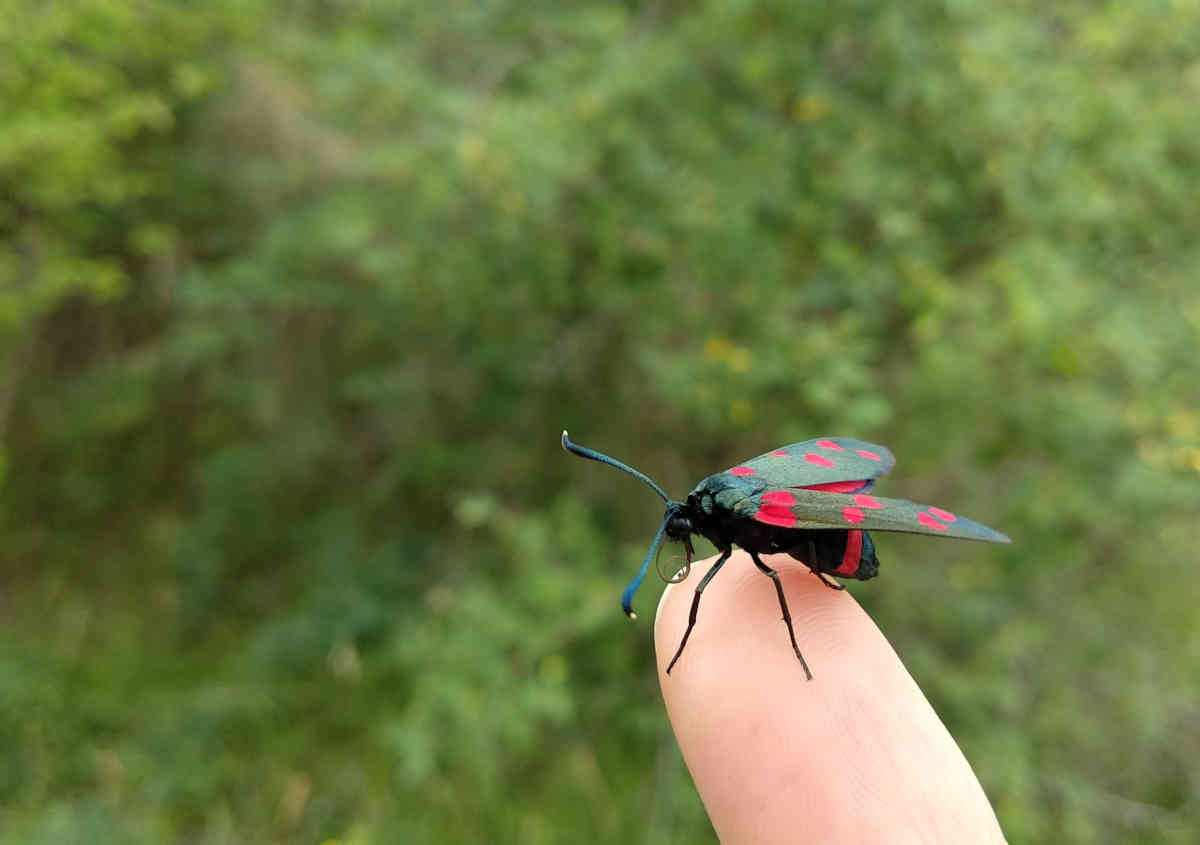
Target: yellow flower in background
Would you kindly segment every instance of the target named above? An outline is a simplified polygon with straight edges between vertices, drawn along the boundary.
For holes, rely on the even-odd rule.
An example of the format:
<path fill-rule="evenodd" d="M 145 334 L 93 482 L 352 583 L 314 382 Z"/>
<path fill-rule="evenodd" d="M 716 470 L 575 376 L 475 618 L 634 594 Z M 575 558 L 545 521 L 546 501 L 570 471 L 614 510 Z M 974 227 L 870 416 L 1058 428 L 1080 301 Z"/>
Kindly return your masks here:
<path fill-rule="evenodd" d="M 1180 410 L 1169 415 L 1165 422 L 1167 432 L 1174 437 L 1185 439 L 1196 438 L 1200 433 L 1200 413 L 1194 411 Z"/>
<path fill-rule="evenodd" d="M 831 112 L 831 102 L 819 96 L 810 94 L 797 98 L 792 104 L 792 118 L 800 122 L 812 122 L 822 119 Z"/>
<path fill-rule="evenodd" d="M 706 340 L 703 350 L 703 354 L 705 361 L 711 364 L 722 363 L 733 373 L 741 374 L 748 371 L 750 364 L 750 351 L 745 347 L 735 344 L 725 336 L 715 335 Z"/>
<path fill-rule="evenodd" d="M 752 421 L 753 417 L 753 407 L 749 401 L 744 399 L 738 399 L 732 401 L 730 405 L 730 418 L 733 423 L 739 425 L 745 425 Z"/>

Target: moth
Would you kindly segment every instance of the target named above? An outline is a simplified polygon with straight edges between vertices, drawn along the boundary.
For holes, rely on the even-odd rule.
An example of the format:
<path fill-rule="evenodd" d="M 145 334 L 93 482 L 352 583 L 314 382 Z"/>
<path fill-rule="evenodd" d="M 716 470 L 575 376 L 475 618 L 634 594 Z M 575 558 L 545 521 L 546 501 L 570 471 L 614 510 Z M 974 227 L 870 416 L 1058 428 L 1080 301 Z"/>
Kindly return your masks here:
<path fill-rule="evenodd" d="M 878 575 L 879 563 L 869 531 L 902 532 L 998 543 L 1010 543 L 1008 536 L 942 508 L 868 494 L 876 480 L 894 468 L 895 458 L 886 447 L 846 437 L 824 437 L 783 446 L 703 479 L 683 501 L 672 500 L 649 476 L 606 455 L 571 442 L 564 429 L 561 445 L 572 454 L 613 466 L 645 482 L 667 503 L 664 519 L 639 570 L 622 595 L 622 609 L 633 619 L 632 599 L 665 538 L 683 543 L 687 568 L 694 557 L 691 535 L 705 536 L 721 553 L 695 588 L 687 628 L 667 670 L 668 675 L 681 656 L 696 623 L 702 593 L 730 557 L 735 544 L 747 552 L 759 570 L 773 581 L 792 647 L 809 681 L 813 675 L 797 644 L 784 591 L 777 572 L 765 564 L 759 555 L 785 553 L 804 563 L 827 586 L 841 591 L 845 587 L 828 576 L 866 580 Z"/>

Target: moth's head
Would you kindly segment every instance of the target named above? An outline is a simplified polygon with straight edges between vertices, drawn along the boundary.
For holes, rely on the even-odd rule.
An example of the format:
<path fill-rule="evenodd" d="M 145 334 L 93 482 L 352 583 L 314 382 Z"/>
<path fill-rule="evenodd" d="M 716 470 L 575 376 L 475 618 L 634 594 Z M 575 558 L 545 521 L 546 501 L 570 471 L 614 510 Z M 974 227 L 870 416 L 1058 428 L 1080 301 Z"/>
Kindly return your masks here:
<path fill-rule="evenodd" d="M 693 525 L 687 505 L 679 502 L 671 502 L 667 508 L 665 533 L 669 539 L 685 543 L 687 554 L 687 562 L 690 563 L 693 557 L 693 552 L 690 537 L 696 530 Z"/>
<path fill-rule="evenodd" d="M 694 558 L 694 550 L 690 538 L 692 533 L 696 533 L 691 520 L 688 504 L 673 501 L 669 503 L 665 517 L 664 532 L 669 540 L 683 543 L 685 552 L 682 568 L 674 575 L 669 574 L 663 570 L 656 558 L 656 564 L 660 577 L 669 583 L 678 583 L 687 577 Z"/>

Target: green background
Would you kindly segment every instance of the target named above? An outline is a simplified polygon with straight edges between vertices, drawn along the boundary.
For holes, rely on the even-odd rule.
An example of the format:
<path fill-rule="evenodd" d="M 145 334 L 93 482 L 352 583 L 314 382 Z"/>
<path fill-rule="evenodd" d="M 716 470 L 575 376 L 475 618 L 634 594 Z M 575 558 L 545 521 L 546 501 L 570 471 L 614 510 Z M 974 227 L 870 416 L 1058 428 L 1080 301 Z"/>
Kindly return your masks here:
<path fill-rule="evenodd" d="M 656 530 L 662 504 L 637 481 L 562 453 L 559 431 L 644 469 L 677 497 L 709 473 L 786 442 L 833 433 L 885 442 L 900 462 L 878 491 L 957 509 L 1013 536 L 1011 548 L 879 535 L 882 578 L 850 588 L 878 621 L 971 759 L 1012 842 L 1190 842 L 1200 824 L 1200 537 L 1200 131 L 1200 4 L 1193 2 L 544 2 L 3 2 L 0 17 L 0 843 L 713 842 L 661 708 L 646 620 L 628 623 L 617 598 Z"/>

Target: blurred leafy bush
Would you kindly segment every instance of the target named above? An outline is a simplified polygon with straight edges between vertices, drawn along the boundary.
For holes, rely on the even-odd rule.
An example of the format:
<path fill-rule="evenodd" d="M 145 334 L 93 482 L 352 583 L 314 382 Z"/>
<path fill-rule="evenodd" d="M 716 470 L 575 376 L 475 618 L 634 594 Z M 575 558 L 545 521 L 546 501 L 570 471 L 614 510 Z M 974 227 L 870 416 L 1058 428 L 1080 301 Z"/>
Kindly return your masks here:
<path fill-rule="evenodd" d="M 776 444 L 829 432 L 880 439 L 900 455 L 896 492 L 959 506 L 1017 538 L 1003 551 L 888 537 L 880 542 L 885 578 L 855 591 L 884 627 L 973 761 L 1013 842 L 1188 842 L 1198 822 L 1200 660 L 1194 552 L 1200 471 L 1200 310 L 1195 109 L 1200 12 L 1190 5 L 913 3 L 370 4 L 353 3 L 17 4 L 0 21 L 0 532 L 0 609 L 8 643 L 0 653 L 0 841 L 697 841 L 712 837 L 661 714 L 645 627 L 629 628 L 616 595 L 653 531 L 653 500 L 625 478 L 571 463 L 556 446 L 559 429 L 648 470 L 677 495 L 712 470 Z"/>

